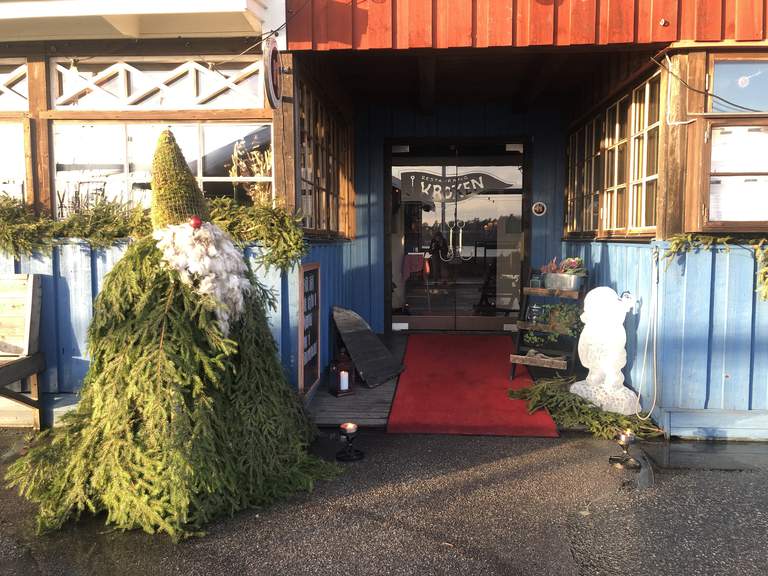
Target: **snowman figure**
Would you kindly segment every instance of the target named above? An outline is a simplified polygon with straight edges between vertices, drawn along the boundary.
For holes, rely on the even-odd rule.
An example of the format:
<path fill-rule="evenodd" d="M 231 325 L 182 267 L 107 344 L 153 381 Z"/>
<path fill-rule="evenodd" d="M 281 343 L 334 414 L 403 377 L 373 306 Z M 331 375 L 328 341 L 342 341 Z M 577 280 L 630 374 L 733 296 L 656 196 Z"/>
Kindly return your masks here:
<path fill-rule="evenodd" d="M 622 369 L 626 363 L 626 332 L 623 324 L 627 312 L 634 307 L 635 299 L 628 295 L 621 297 L 610 287 L 599 287 L 592 290 L 585 296 L 584 311 L 581 317 L 584 327 L 578 343 L 578 351 L 581 362 L 589 371 L 586 380 L 578 381 L 571 386 L 570 391 L 591 402 L 604 410 L 625 415 L 634 414 L 638 399 L 634 391 L 624 386 L 624 377 Z"/>

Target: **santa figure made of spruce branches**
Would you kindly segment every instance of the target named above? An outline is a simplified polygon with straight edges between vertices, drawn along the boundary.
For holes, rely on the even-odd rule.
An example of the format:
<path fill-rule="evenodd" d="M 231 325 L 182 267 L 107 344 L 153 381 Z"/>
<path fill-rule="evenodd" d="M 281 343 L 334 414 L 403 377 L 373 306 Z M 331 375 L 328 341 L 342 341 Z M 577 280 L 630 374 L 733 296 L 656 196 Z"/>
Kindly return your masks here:
<path fill-rule="evenodd" d="M 123 529 L 141 528 L 149 532 L 164 531 L 176 539 L 195 532 L 214 517 L 265 504 L 298 490 L 309 490 L 317 478 L 329 476 L 330 467 L 306 453 L 313 433 L 300 402 L 286 382 L 267 323 L 265 290 L 253 277 L 240 249 L 215 225 L 209 222 L 208 206 L 170 130 L 161 133 L 152 166 L 152 235 L 134 242 L 106 278 L 95 303 L 89 334 L 90 368 L 86 376 L 77 408 L 65 416 L 61 428 L 39 435 L 28 452 L 11 466 L 6 479 L 39 506 L 38 527 L 41 531 L 58 528 L 84 511 L 107 513 L 107 522 Z"/>

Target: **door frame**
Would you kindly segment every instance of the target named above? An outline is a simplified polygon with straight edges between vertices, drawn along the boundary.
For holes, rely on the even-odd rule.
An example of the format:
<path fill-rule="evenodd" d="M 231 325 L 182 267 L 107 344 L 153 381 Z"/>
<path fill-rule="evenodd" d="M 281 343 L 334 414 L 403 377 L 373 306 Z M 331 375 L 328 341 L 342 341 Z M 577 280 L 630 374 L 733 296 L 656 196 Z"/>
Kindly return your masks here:
<path fill-rule="evenodd" d="M 392 331 L 392 255 L 391 242 L 392 220 L 392 146 L 397 145 L 432 145 L 436 146 L 456 144 L 483 145 L 523 144 L 523 158 L 522 219 L 524 248 L 521 269 L 521 287 L 527 282 L 530 272 L 531 238 L 531 213 L 533 150 L 533 140 L 530 136 L 517 134 L 507 137 L 412 137 L 393 137 L 385 138 L 383 148 L 384 166 L 382 183 L 384 194 L 383 208 L 384 212 L 383 226 L 384 239 L 384 332 L 389 335 Z M 498 317 L 499 326 L 509 323 L 514 324 L 516 318 L 506 317 Z M 445 330 L 437 327 L 443 325 L 436 321 L 433 328 L 425 327 L 426 330 Z M 457 325 L 454 331 L 461 331 Z M 457 318 L 454 314 L 451 318 Z M 428 316 L 424 318 L 436 318 Z"/>

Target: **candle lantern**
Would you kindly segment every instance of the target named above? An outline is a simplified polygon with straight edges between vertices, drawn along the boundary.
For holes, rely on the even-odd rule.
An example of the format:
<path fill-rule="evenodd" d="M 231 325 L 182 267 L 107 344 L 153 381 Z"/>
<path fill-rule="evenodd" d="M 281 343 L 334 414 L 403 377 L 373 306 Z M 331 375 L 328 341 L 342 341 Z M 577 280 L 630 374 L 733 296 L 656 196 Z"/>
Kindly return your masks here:
<path fill-rule="evenodd" d="M 338 397 L 354 394 L 354 387 L 356 384 L 356 372 L 354 364 L 344 348 L 342 349 L 337 358 L 331 363 L 330 370 L 329 392 Z"/>
<path fill-rule="evenodd" d="M 353 422 L 347 422 L 340 425 L 340 434 L 345 443 L 345 447 L 336 454 L 336 460 L 343 462 L 349 462 L 358 461 L 364 458 L 364 453 L 353 446 L 353 442 L 358 432 L 358 425 Z"/>
<path fill-rule="evenodd" d="M 613 467 L 632 470 L 639 470 L 641 466 L 640 462 L 629 454 L 629 449 L 636 441 L 636 436 L 632 430 L 627 429 L 618 434 L 616 442 L 622 448 L 622 454 L 610 457 L 609 462 Z"/>

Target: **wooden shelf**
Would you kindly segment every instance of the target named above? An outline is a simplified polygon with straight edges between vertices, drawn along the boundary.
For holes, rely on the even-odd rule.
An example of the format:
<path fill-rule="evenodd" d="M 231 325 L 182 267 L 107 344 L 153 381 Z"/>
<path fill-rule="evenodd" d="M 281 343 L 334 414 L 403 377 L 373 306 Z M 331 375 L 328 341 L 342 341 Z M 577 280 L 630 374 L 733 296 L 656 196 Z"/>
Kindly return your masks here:
<path fill-rule="evenodd" d="M 543 288 L 523 287 L 523 293 L 525 294 L 534 296 L 553 297 L 572 299 L 577 300 L 581 298 L 581 292 L 574 290 L 554 290 Z"/>
<path fill-rule="evenodd" d="M 517 326 L 519 330 L 525 330 L 542 332 L 553 333 L 564 336 L 570 336 L 570 333 L 565 331 L 561 329 L 556 329 L 553 325 L 549 324 L 539 323 L 533 323 L 521 321 L 517 321 Z"/>
<path fill-rule="evenodd" d="M 510 362 L 513 364 L 520 364 L 530 366 L 542 367 L 560 370 L 566 370 L 568 366 L 567 360 L 559 358 L 549 358 L 538 356 L 528 356 L 526 355 L 510 354 Z"/>

